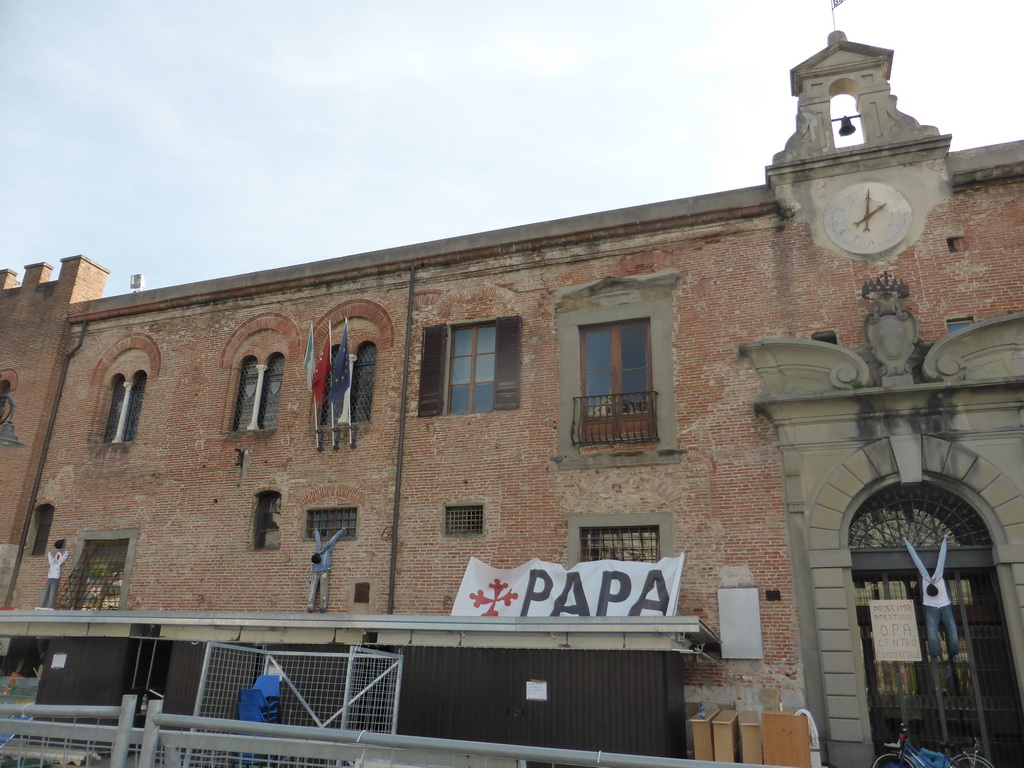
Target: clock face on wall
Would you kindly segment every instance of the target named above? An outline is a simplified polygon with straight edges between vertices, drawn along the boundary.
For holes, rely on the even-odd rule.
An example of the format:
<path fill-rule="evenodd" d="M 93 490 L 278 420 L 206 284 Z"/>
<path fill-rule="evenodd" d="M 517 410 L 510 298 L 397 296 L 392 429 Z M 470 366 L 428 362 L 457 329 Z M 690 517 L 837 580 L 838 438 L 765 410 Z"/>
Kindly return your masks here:
<path fill-rule="evenodd" d="M 838 194 L 827 204 L 824 215 L 824 227 L 832 241 L 849 252 L 860 254 L 869 254 L 881 252 L 897 245 L 909 232 L 912 222 L 912 212 L 909 202 L 900 192 L 884 184 L 868 182 L 850 186 Z"/>

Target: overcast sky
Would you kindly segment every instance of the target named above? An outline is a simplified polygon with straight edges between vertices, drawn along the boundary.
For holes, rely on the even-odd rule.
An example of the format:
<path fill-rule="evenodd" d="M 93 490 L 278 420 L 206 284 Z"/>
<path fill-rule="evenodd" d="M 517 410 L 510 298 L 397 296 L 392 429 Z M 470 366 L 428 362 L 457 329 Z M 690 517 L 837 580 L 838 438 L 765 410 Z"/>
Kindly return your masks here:
<path fill-rule="evenodd" d="M 0 0 L 0 267 L 23 273 L 23 265 L 83 254 L 111 270 L 106 296 L 129 292 L 129 275 L 142 272 L 150 289 L 546 220 L 763 184 L 764 170 L 795 128 L 796 100 L 790 93 L 789 70 L 825 47 L 834 23 L 829 0 L 521 0 L 516 2 L 428 0 Z M 835 11 L 836 26 L 852 41 L 896 50 L 891 82 L 900 110 L 953 136 L 954 151 L 1024 138 L 1017 86 L 1021 41 L 1011 2 L 846 0 Z"/>

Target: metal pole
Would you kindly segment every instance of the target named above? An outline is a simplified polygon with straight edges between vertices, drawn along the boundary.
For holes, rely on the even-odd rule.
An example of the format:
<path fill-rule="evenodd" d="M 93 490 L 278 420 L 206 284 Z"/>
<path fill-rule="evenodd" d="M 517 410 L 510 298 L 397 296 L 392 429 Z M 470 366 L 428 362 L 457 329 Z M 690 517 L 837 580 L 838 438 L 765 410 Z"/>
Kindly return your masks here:
<path fill-rule="evenodd" d="M 137 768 L 153 768 L 156 764 L 156 759 L 159 743 L 159 727 L 156 722 L 156 717 L 162 713 L 163 700 L 156 700 L 149 703 L 146 722 L 139 754 Z"/>
<path fill-rule="evenodd" d="M 130 744 L 130 739 L 134 724 L 137 700 L 137 696 L 133 694 L 123 695 L 115 738 L 112 747 L 110 759 L 110 768 L 126 768 Z"/>
<path fill-rule="evenodd" d="M 394 614 L 398 543 L 398 532 L 401 495 L 402 472 L 404 457 L 404 447 L 405 425 L 408 395 L 408 384 L 410 349 L 411 341 L 416 268 L 414 263 L 410 266 L 409 289 L 407 303 L 407 313 L 400 407 L 398 442 L 396 462 L 394 499 L 392 519 L 387 614 Z"/>

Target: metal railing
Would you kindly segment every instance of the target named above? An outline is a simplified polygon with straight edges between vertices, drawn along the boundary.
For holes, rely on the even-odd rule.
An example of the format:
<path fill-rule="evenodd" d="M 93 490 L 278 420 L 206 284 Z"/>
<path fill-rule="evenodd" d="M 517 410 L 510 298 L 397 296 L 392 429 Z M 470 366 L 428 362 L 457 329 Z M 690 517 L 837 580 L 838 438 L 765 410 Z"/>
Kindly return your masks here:
<path fill-rule="evenodd" d="M 572 441 L 574 445 L 589 445 L 654 442 L 658 441 L 656 404 L 657 391 L 577 397 L 573 399 Z"/>
<path fill-rule="evenodd" d="M 132 727 L 137 697 L 128 694 L 119 707 L 79 707 L 36 705 L 0 705 L 0 757 L 9 768 L 34 768 L 55 763 L 118 768 L 341 768 L 348 765 L 363 768 L 386 768 L 412 766 L 447 768 L 518 768 L 527 762 L 612 768 L 741 768 L 741 764 L 443 739 L 188 716 L 163 714 L 161 700 L 150 701 L 144 729 Z"/>

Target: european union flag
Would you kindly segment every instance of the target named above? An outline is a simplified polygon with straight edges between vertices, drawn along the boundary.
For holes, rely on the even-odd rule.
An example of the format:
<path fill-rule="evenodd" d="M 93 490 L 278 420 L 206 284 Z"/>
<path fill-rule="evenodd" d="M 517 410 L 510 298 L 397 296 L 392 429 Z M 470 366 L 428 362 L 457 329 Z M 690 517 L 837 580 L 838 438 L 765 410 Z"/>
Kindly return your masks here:
<path fill-rule="evenodd" d="M 327 399 L 333 404 L 343 401 L 351 383 L 349 356 L 348 331 L 348 320 L 346 324 L 340 346 L 334 361 L 334 365 L 331 375 L 331 384 Z"/>

